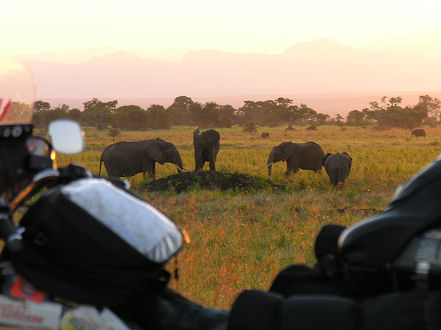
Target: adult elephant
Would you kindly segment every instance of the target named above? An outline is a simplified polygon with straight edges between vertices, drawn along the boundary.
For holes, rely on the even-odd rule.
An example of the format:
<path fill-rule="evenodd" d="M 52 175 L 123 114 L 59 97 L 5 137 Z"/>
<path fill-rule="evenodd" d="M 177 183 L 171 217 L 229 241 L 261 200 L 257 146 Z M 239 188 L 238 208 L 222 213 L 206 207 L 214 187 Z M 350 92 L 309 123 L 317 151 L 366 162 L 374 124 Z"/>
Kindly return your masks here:
<path fill-rule="evenodd" d="M 341 153 L 327 153 L 323 159 L 323 165 L 329 177 L 331 184 L 335 186 L 339 189 L 341 189 L 346 179 L 350 172 L 352 163 L 352 158 L 345 152 Z"/>
<path fill-rule="evenodd" d="M 324 157 L 324 152 L 320 145 L 314 142 L 301 143 L 283 142 L 281 144 L 274 147 L 270 152 L 267 163 L 268 171 L 268 175 L 271 175 L 272 164 L 281 161 L 287 161 L 287 166 L 286 177 L 291 172 L 297 173 L 299 169 L 312 170 L 316 172 L 320 171 L 322 167 L 322 160 Z"/>
<path fill-rule="evenodd" d="M 216 160 L 220 147 L 220 135 L 218 131 L 210 129 L 201 133 L 199 129 L 196 129 L 193 133 L 193 140 L 195 156 L 195 172 L 203 169 L 205 162 L 209 162 L 210 171 L 216 171 L 215 164 Z"/>
<path fill-rule="evenodd" d="M 180 173 L 184 169 L 180 155 L 177 149 L 171 142 L 167 142 L 159 138 L 155 139 L 133 142 L 120 142 L 110 145 L 104 149 L 101 156 L 99 174 L 101 173 L 101 166 L 103 161 L 109 177 L 129 177 L 141 172 L 145 175 L 147 171 L 150 178 L 155 179 L 155 164 L 173 163 Z"/>

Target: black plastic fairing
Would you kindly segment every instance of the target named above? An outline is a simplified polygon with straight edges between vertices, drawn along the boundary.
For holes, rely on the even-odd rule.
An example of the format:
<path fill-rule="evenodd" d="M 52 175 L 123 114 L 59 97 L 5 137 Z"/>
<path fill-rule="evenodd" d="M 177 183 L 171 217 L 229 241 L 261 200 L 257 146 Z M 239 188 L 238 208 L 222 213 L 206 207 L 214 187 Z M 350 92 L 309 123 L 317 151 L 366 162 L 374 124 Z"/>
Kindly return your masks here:
<path fill-rule="evenodd" d="M 350 265 L 372 267 L 380 267 L 393 260 L 398 256 L 412 237 L 429 229 L 441 224 L 441 161 L 439 157 L 437 160 L 417 173 L 413 178 L 406 182 L 398 188 L 391 202 L 385 211 L 364 220 L 346 229 L 339 238 L 339 250 L 346 262 Z"/>

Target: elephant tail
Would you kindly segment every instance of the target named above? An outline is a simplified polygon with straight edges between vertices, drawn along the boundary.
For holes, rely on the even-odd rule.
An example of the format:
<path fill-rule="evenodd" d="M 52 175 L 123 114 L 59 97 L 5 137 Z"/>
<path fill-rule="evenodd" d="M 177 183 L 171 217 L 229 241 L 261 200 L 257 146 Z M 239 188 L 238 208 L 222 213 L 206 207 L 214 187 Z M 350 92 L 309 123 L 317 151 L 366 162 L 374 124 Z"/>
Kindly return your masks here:
<path fill-rule="evenodd" d="M 346 168 L 339 168 L 337 174 L 337 185 L 336 185 L 338 189 L 341 189 L 343 186 L 348 173 Z"/>

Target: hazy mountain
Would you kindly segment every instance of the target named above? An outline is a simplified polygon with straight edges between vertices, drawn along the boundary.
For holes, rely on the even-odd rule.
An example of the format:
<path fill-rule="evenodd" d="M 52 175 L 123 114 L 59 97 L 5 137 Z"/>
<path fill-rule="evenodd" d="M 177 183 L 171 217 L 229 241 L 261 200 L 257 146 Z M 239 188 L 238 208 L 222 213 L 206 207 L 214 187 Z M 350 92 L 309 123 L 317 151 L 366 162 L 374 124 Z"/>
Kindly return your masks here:
<path fill-rule="evenodd" d="M 86 49 L 74 51 L 56 52 L 49 52 L 29 54 L 16 54 L 14 57 L 21 60 L 30 61 L 46 61 L 69 64 L 81 63 L 87 61 L 92 58 L 97 56 L 101 57 L 122 51 L 115 48 L 93 48 L 91 49 Z M 187 50 L 175 49 L 166 49 L 162 50 L 152 50 L 148 51 L 142 50 L 131 50 L 128 52 L 142 58 L 146 58 L 162 60 L 172 62 L 180 62 L 187 52 Z"/>
<path fill-rule="evenodd" d="M 376 50 L 391 51 L 421 56 L 437 60 L 441 60 L 441 30 L 435 30 L 430 33 L 425 34 L 413 37 L 405 36 L 393 37 L 381 40 L 374 40 L 363 43 L 362 47 L 367 49 Z"/>
<path fill-rule="evenodd" d="M 64 98 L 89 99 L 93 97 L 119 99 L 170 99 L 183 94 L 193 98 L 216 98 L 229 96 L 252 95 L 292 95 L 326 93 L 373 93 L 395 91 L 397 95 L 402 92 L 420 91 L 425 94 L 441 90 L 441 61 L 405 54 L 365 50 L 347 46 L 327 39 L 323 39 L 294 45 L 282 53 L 275 55 L 230 53 L 212 50 L 189 51 L 179 63 L 150 59 L 143 59 L 135 55 L 122 52 L 92 58 L 82 63 L 72 64 L 30 60 L 25 61 L 33 72 L 37 83 L 37 98 Z"/>

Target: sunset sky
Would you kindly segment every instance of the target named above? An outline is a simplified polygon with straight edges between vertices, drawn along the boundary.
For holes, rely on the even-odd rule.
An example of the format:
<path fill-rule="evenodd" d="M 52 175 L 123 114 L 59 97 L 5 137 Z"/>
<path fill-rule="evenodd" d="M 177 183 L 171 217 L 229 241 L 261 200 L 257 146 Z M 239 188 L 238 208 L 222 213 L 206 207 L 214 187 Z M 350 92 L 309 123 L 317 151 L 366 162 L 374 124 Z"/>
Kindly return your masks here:
<path fill-rule="evenodd" d="M 181 50 L 213 49 L 232 52 L 256 52 L 274 54 L 281 52 L 293 44 L 320 38 L 329 38 L 351 46 L 418 51 L 441 58 L 441 0 L 318 0 L 304 1 L 282 0 L 263 1 L 257 0 L 163 0 L 159 1 L 137 0 L 0 0 L 0 54 L 8 55 L 74 51 L 83 49 L 112 48 L 126 51 Z"/>

